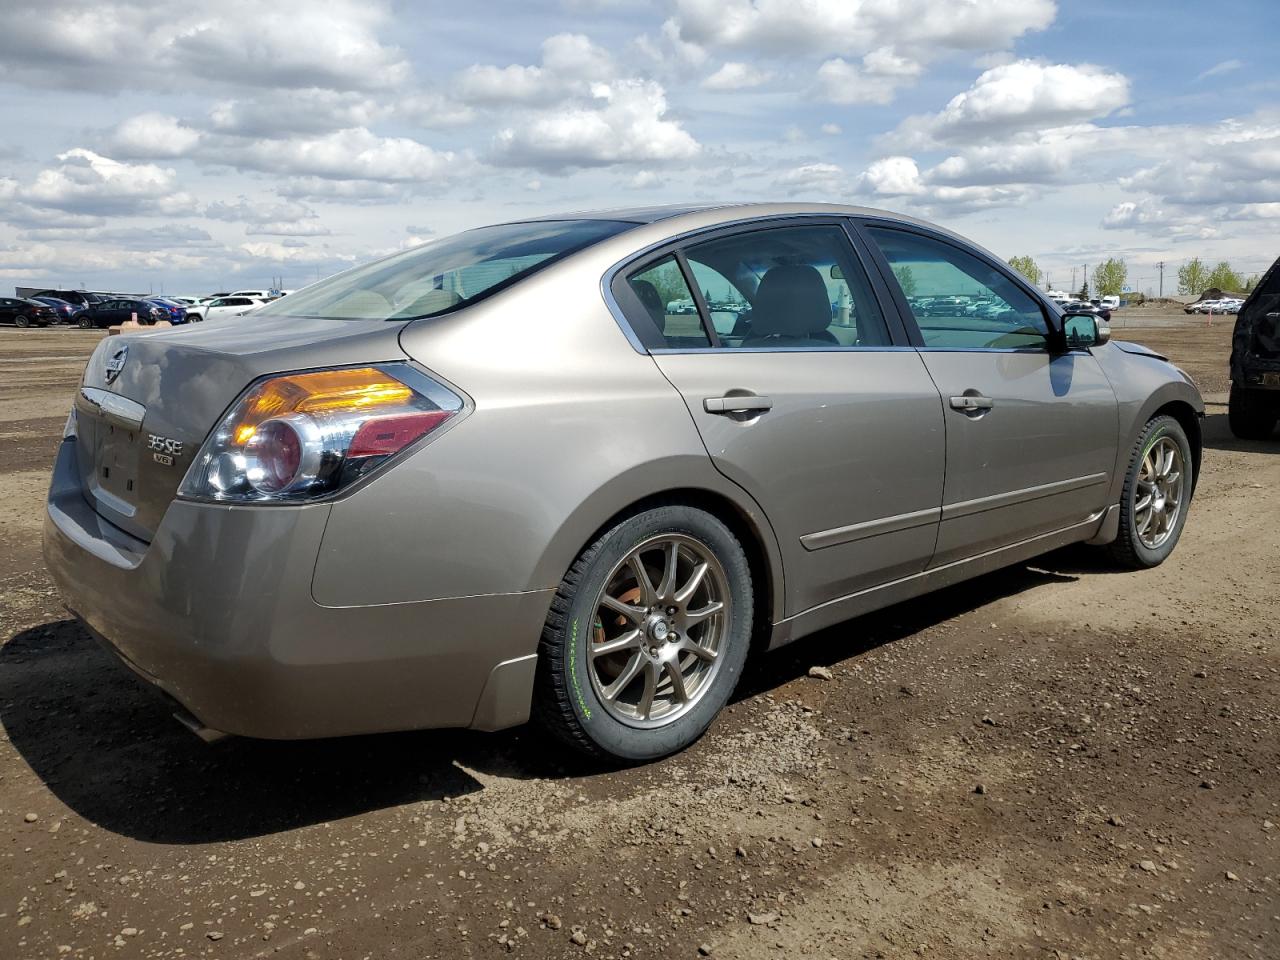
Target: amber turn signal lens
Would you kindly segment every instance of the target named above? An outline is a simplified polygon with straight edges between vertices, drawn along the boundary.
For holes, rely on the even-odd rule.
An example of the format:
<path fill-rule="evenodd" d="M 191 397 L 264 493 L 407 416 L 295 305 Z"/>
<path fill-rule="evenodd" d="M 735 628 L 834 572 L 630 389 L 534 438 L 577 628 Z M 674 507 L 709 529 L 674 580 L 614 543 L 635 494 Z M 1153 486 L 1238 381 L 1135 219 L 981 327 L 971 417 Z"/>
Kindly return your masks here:
<path fill-rule="evenodd" d="M 235 428 L 235 443 L 241 446 L 251 439 L 258 424 L 268 419 L 292 412 L 318 413 L 340 411 L 358 411 L 401 404 L 409 400 L 413 392 L 408 386 L 376 369 L 368 368 L 329 370 L 283 376 L 268 381 L 249 398 Z"/>

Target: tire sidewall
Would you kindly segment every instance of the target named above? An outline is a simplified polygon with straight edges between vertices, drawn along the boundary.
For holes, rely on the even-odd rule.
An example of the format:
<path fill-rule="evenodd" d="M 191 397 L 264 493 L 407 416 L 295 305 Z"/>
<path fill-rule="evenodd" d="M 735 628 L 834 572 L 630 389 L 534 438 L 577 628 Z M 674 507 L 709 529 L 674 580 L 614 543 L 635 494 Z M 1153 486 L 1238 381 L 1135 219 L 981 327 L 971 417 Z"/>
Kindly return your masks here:
<path fill-rule="evenodd" d="M 1138 453 L 1130 468 L 1132 474 L 1127 485 L 1123 535 L 1127 536 L 1138 558 L 1146 567 L 1154 567 L 1163 562 L 1175 549 L 1186 523 L 1195 482 L 1194 468 L 1189 441 L 1181 425 L 1171 417 L 1161 417 L 1153 421 L 1143 435 Z M 1183 474 L 1182 501 L 1174 531 L 1158 548 L 1146 547 L 1137 533 L 1135 507 L 1137 496 L 1137 478 L 1146 455 L 1162 437 L 1170 437 L 1178 445 L 1183 461 Z"/>
<path fill-rule="evenodd" d="M 744 667 L 752 632 L 753 603 L 751 577 L 746 558 L 739 542 L 722 523 L 712 516 L 694 508 L 675 506 L 656 508 L 623 522 L 606 536 L 576 590 L 563 628 L 565 688 L 577 721 L 587 736 L 606 752 L 625 760 L 647 760 L 673 753 L 695 741 L 706 730 L 732 694 Z M 720 655 L 725 658 L 707 691 L 693 708 L 666 726 L 650 728 L 633 727 L 609 715 L 590 682 L 589 646 L 596 614 L 595 602 L 613 568 L 636 546 L 655 535 L 677 533 L 694 538 L 710 549 L 721 563 L 729 586 L 731 627 Z"/>

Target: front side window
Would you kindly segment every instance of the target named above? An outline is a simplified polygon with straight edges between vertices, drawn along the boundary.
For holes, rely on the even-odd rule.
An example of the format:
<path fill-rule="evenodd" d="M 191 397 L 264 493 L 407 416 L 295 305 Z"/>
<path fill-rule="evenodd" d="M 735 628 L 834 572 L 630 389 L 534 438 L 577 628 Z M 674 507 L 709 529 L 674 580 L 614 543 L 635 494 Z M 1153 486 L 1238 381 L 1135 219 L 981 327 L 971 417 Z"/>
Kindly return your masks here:
<path fill-rule="evenodd" d="M 731 348 L 823 348 L 887 346 L 891 342 L 886 325 L 865 275 L 853 257 L 845 235 L 839 226 L 819 225 L 765 229 L 718 238 L 688 248 L 686 254 L 694 280 L 699 286 L 722 345 Z"/>
<path fill-rule="evenodd" d="M 435 315 L 458 309 L 514 282 L 541 267 L 635 226 L 628 222 L 597 220 L 565 220 L 507 224 L 474 229 L 344 272 L 261 308 L 256 314 L 342 320 L 372 319 L 405 320 Z"/>
<path fill-rule="evenodd" d="M 873 227 L 866 230 L 888 261 L 917 324 L 926 346 L 962 349 L 1021 349 L 1046 347 L 1049 330 L 1041 306 L 1001 270 L 951 244 L 899 230 Z"/>
<path fill-rule="evenodd" d="M 670 256 L 627 277 L 628 285 L 662 336 L 668 348 L 697 348 L 710 346 L 710 341 L 702 323 L 693 295 L 675 258 Z"/>

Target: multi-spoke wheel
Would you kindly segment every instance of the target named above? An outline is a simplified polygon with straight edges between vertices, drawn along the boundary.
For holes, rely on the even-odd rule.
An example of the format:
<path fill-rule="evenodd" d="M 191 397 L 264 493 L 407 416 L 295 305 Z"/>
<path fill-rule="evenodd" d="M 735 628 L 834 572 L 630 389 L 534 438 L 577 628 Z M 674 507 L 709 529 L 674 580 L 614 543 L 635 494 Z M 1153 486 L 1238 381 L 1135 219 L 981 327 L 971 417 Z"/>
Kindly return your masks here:
<path fill-rule="evenodd" d="M 1181 513 L 1184 467 L 1182 452 L 1176 441 L 1168 436 L 1161 436 L 1146 452 L 1142 459 L 1137 479 L 1137 492 L 1134 507 L 1134 516 L 1137 535 L 1143 545 L 1153 550 L 1159 548 L 1173 533 Z"/>
<path fill-rule="evenodd" d="M 746 656 L 752 625 L 752 585 L 746 557 L 736 537 L 716 517 L 685 505 L 657 507 L 621 522 L 583 552 L 560 586 L 543 636 L 535 711 L 546 727 L 575 746 L 595 755 L 629 760 L 650 759 L 679 750 L 702 734 L 732 693 Z"/>
<path fill-rule="evenodd" d="M 1126 567 L 1143 568 L 1157 566 L 1171 553 L 1185 524 L 1188 503 L 1193 489 L 1193 461 L 1186 433 L 1176 419 L 1160 415 L 1148 422 L 1135 446 L 1128 469 L 1120 505 L 1121 514 L 1119 535 L 1111 547 L 1112 556 Z"/>

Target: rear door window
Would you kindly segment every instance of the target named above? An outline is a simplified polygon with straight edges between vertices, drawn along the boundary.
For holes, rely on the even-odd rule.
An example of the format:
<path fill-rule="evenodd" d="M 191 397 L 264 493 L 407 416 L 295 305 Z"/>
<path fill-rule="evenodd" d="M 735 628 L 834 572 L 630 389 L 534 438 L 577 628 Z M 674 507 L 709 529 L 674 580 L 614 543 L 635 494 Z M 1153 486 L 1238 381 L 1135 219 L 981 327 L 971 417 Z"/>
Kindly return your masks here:
<path fill-rule="evenodd" d="M 694 245 L 685 250 L 689 265 L 723 347 L 755 349 L 824 349 L 884 347 L 892 341 L 868 279 L 855 258 L 842 228 L 832 225 L 778 227 L 733 234 Z"/>

